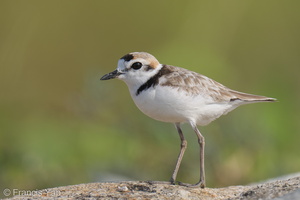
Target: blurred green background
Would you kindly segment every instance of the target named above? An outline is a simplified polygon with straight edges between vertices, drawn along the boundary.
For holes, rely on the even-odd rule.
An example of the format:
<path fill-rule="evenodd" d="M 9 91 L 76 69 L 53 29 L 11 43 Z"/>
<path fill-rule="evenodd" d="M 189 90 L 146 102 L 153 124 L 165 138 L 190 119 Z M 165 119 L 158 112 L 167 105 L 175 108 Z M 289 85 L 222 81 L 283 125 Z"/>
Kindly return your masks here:
<path fill-rule="evenodd" d="M 206 171 L 208 187 L 222 187 L 237 184 L 244 184 L 299 171 L 300 161 L 299 157 L 300 127 L 299 115 L 300 87 L 300 22 L 299 1 L 252 1 L 248 0 L 188 1 L 126 1 L 90 0 L 84 1 L 70 0 L 34 1 L 0 0 L 0 187 L 2 196 L 3 188 L 36 189 L 89 182 L 116 180 L 169 180 L 180 148 L 180 141 L 174 125 L 153 120 L 141 113 L 134 104 L 124 83 L 117 80 L 103 82 L 99 80 L 102 75 L 115 69 L 119 58 L 127 53 L 135 51 L 145 51 L 154 55 L 161 63 L 179 66 L 204 74 L 231 88 L 245 92 L 278 98 L 279 102 L 243 106 L 205 127 L 199 127 L 206 139 Z M 184 125 L 183 130 L 189 144 L 178 177 L 180 181 L 193 183 L 198 181 L 199 162 L 198 146 L 195 134 L 188 125 Z"/>

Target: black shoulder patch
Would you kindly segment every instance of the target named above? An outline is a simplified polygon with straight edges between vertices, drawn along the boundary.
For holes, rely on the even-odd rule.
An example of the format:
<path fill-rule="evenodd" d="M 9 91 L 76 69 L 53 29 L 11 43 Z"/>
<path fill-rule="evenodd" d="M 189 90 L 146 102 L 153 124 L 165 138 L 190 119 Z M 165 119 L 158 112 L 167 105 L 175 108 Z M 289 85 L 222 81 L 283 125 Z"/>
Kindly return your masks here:
<path fill-rule="evenodd" d="M 142 91 L 146 90 L 151 87 L 155 87 L 159 82 L 159 78 L 164 75 L 167 74 L 171 73 L 172 71 L 169 69 L 164 65 L 163 66 L 158 72 L 158 73 L 153 76 L 146 82 L 140 86 L 136 92 L 137 97 Z"/>
<path fill-rule="evenodd" d="M 119 59 L 124 59 L 125 61 L 129 61 L 133 59 L 133 55 L 131 54 L 127 54 L 121 58 Z"/>

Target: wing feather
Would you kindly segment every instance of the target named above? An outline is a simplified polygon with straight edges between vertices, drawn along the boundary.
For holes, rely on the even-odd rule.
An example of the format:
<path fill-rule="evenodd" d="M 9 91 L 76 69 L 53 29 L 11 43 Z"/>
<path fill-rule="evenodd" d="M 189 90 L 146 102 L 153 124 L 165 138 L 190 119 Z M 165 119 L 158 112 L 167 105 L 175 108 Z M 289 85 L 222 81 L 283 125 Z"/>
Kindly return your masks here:
<path fill-rule="evenodd" d="M 267 101 L 275 101 L 276 99 L 255 95 L 240 92 L 232 90 L 221 84 L 203 75 L 178 67 L 168 65 L 164 65 L 165 68 L 172 72 L 161 76 L 162 80 L 161 85 L 166 86 L 173 87 L 178 89 L 178 91 L 184 92 L 188 95 L 196 96 L 201 95 L 206 97 L 210 97 L 213 101 L 218 102 L 227 102 L 234 101 L 238 100 L 246 102 Z"/>

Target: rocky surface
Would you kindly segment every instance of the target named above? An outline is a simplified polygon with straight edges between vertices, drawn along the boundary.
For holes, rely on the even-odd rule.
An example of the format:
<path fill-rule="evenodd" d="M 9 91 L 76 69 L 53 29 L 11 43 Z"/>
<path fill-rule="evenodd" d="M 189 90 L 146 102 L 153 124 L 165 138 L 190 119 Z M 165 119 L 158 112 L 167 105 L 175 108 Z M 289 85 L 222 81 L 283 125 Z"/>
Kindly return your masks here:
<path fill-rule="evenodd" d="M 41 190 L 26 194 L 17 195 L 11 198 L 12 200 L 23 199 L 112 199 L 116 200 L 118 199 L 122 200 L 133 199 L 137 200 L 142 199 L 168 199 L 172 200 L 191 199 L 199 199 L 203 200 L 208 199 L 229 199 L 233 200 L 240 199 L 275 199 L 280 200 L 285 199 L 289 200 L 296 199 L 300 199 L 300 177 L 296 177 L 288 179 L 269 182 L 255 185 L 243 186 L 233 186 L 222 188 L 206 188 L 204 189 L 158 183 L 143 181 L 110 182 L 92 183 L 59 187 Z"/>

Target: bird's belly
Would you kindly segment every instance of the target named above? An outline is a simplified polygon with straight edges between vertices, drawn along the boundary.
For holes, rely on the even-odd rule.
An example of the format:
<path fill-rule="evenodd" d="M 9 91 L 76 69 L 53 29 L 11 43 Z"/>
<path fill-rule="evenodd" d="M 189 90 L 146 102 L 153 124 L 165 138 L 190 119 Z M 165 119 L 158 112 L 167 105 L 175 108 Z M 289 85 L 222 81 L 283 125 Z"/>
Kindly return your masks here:
<path fill-rule="evenodd" d="M 199 125 L 206 125 L 217 118 L 221 116 L 228 108 L 224 107 L 224 105 L 220 105 L 208 103 L 206 99 L 200 96 L 195 97 L 193 96 L 189 96 L 183 93 L 178 93 L 178 91 L 173 91 L 168 88 L 160 88 L 158 87 L 154 89 L 152 88 L 144 91 L 137 96 L 135 93 L 131 93 L 134 101 L 138 108 L 145 114 L 150 117 L 160 121 L 176 123 L 177 122 L 182 122 L 193 121 Z"/>

